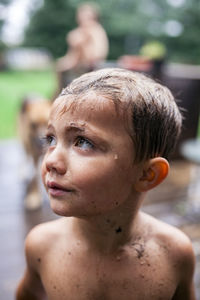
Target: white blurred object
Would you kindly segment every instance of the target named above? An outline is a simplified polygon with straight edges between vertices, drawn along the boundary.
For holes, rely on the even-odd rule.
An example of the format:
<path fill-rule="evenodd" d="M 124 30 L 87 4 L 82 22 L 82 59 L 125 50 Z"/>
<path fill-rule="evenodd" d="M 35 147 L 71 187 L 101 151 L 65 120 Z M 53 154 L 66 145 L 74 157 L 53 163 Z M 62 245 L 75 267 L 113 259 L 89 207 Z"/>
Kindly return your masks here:
<path fill-rule="evenodd" d="M 23 70 L 40 70 L 49 68 L 52 62 L 52 58 L 48 51 L 44 49 L 36 48 L 27 48 L 19 47 L 21 48 L 16 48 L 9 50 L 5 53 L 5 62 L 8 67 L 12 69 Z"/>
<path fill-rule="evenodd" d="M 196 139 L 194 139 L 188 140 L 183 143 L 181 147 L 181 152 L 184 157 L 189 160 L 195 163 L 200 164 L 200 139 L 198 138 Z"/>

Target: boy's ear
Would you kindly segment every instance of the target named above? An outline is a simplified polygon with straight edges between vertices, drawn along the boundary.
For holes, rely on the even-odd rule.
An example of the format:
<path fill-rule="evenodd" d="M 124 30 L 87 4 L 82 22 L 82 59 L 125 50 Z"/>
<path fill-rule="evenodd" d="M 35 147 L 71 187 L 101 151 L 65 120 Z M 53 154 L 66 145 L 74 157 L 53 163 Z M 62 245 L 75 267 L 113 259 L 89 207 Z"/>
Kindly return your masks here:
<path fill-rule="evenodd" d="M 151 159 L 146 163 L 144 164 L 143 169 L 142 175 L 140 176 L 135 184 L 135 189 L 139 192 L 144 192 L 149 190 L 155 187 L 161 183 L 167 176 L 169 171 L 169 164 L 167 160 L 161 157 L 157 157 L 152 159 Z"/>

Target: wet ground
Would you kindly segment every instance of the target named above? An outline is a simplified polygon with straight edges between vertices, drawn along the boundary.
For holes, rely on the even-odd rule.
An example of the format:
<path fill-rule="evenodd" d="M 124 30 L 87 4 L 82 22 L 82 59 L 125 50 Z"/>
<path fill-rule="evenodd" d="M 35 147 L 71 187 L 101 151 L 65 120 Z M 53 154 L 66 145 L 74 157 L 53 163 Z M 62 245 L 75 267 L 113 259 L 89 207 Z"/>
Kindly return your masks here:
<path fill-rule="evenodd" d="M 50 210 L 47 199 L 44 194 L 44 201 L 42 209 L 34 212 L 25 212 L 23 207 L 24 185 L 22 180 L 23 152 L 19 143 L 14 140 L 0 142 L 0 238 L 0 300 L 13 300 L 15 288 L 18 281 L 22 274 L 24 267 L 24 257 L 23 246 L 25 237 L 28 231 L 36 224 L 52 219 L 56 217 Z M 171 165 L 171 171 L 166 181 L 150 193 L 143 206 L 143 210 L 158 218 L 183 230 L 191 238 L 193 245 L 196 257 L 195 287 L 198 300 L 200 299 L 200 167 L 192 164 L 186 161 L 174 161 Z"/>

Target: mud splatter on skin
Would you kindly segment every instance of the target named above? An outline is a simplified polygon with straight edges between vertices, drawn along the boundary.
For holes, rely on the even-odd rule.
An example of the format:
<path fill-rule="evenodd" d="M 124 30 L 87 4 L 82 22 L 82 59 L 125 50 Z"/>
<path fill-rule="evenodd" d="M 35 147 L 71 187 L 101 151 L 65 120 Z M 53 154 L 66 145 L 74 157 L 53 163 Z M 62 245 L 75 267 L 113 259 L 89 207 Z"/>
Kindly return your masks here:
<path fill-rule="evenodd" d="M 132 246 L 135 250 L 137 254 L 137 258 L 139 259 L 143 257 L 145 249 L 144 245 L 142 243 L 134 242 L 136 243 L 132 243 Z"/>
<path fill-rule="evenodd" d="M 121 232 L 122 232 L 122 228 L 120 227 L 119 227 L 115 230 L 116 234 L 117 234 Z"/>

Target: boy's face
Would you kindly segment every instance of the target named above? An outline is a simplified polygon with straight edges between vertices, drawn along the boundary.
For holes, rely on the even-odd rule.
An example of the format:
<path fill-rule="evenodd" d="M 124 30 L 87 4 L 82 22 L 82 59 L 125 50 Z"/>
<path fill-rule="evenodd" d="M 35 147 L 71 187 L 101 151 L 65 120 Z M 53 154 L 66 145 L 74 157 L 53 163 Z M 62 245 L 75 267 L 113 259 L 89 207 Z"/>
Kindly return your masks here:
<path fill-rule="evenodd" d="M 117 113 L 113 101 L 100 97 L 92 96 L 81 102 L 75 103 L 69 99 L 65 111 L 61 112 L 63 107 L 61 98 L 54 102 L 51 113 L 47 133 L 47 151 L 43 161 L 42 170 L 42 176 L 44 184 L 49 195 L 51 206 L 55 213 L 66 216 L 92 216 L 102 214 L 115 209 L 131 197 L 132 198 L 134 191 L 133 187 L 137 172 L 137 167 L 133 165 L 134 153 L 133 142 L 125 127 L 124 121 L 121 114 Z"/>

